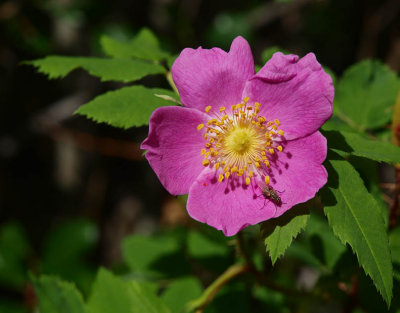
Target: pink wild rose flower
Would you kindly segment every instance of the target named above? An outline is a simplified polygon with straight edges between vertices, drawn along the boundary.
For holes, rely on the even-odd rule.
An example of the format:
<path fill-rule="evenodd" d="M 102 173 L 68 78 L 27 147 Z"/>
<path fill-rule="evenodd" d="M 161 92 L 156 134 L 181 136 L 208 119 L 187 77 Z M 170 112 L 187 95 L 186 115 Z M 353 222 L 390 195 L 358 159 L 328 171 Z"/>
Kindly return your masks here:
<path fill-rule="evenodd" d="M 188 194 L 187 210 L 191 217 L 224 232 L 225 236 L 231 236 L 246 227 L 281 215 L 295 205 L 313 198 L 318 190 L 327 182 L 327 173 L 322 164 L 326 157 L 327 149 L 326 140 L 317 129 L 332 116 L 334 90 L 330 76 L 326 74 L 312 52 L 300 59 L 295 55 L 285 55 L 278 52 L 256 74 L 250 46 L 244 38 L 238 36 L 233 42 L 228 53 L 218 48 L 208 49 L 184 49 L 172 67 L 172 76 L 180 95 L 183 106 L 161 107 L 154 111 L 149 121 L 149 135 L 140 148 L 147 150 L 146 157 L 165 188 L 173 195 Z"/>

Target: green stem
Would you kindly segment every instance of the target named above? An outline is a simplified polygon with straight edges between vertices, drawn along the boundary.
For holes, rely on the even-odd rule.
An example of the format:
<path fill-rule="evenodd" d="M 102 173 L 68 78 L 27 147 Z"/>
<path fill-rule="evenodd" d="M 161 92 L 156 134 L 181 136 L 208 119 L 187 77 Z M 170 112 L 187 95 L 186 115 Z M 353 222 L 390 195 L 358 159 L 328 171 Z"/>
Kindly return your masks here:
<path fill-rule="evenodd" d="M 251 269 L 247 265 L 239 264 L 235 264 L 231 266 L 222 274 L 208 287 L 206 289 L 203 293 L 199 298 L 189 302 L 186 306 L 185 312 L 190 312 L 196 309 L 196 313 L 202 313 L 207 304 L 211 302 L 219 290 L 223 286 L 228 282 L 237 276 L 241 274 L 249 271 Z"/>

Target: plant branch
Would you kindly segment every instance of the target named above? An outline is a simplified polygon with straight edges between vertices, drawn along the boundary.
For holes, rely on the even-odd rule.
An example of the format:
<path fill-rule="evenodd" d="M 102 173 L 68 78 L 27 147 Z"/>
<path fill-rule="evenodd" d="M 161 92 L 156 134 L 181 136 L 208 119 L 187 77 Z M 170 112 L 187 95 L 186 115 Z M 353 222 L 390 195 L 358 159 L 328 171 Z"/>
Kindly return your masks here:
<path fill-rule="evenodd" d="M 186 305 L 185 312 L 190 312 L 196 309 L 196 313 L 201 313 L 204 309 L 214 298 L 217 293 L 220 289 L 222 287 L 231 280 L 237 276 L 241 274 L 249 271 L 251 269 L 247 265 L 239 264 L 235 264 L 231 266 L 213 282 L 210 286 L 206 288 L 202 295 L 197 299 L 191 301 Z"/>

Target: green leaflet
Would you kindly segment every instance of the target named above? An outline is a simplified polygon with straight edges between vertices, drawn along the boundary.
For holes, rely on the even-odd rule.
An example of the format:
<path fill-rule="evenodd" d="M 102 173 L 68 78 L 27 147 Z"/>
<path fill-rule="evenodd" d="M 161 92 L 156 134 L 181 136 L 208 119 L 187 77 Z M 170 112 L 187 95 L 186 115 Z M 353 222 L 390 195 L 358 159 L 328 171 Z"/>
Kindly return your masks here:
<path fill-rule="evenodd" d="M 290 245 L 293 239 L 306 227 L 309 216 L 309 212 L 303 203 L 291 209 L 281 216 L 277 218 L 271 219 L 265 222 L 261 223 L 261 229 L 266 247 L 266 249 L 269 253 L 272 262 L 274 265 L 278 258 L 282 256 Z"/>
<path fill-rule="evenodd" d="M 311 214 L 305 232 L 305 236 L 310 237 L 310 238 L 316 236 L 321 240 L 322 246 L 322 251 L 319 251 L 322 255 L 324 263 L 328 268 L 332 269 L 335 265 L 343 253 L 345 252 L 346 248 L 333 234 L 329 229 L 328 223 L 325 219 L 320 216 L 316 214 Z"/>
<path fill-rule="evenodd" d="M 377 161 L 381 161 L 389 163 L 400 163 L 400 148 L 388 142 L 369 139 L 359 134 L 345 131 L 324 131 L 323 133 L 328 140 L 328 145 L 330 149 L 344 151 L 356 156 L 364 157 L 370 159 Z"/>
<path fill-rule="evenodd" d="M 40 313 L 85 313 L 85 308 L 82 296 L 75 286 L 74 284 L 62 281 L 55 277 L 42 275 L 39 279 L 33 278 L 33 283 L 39 300 Z"/>
<path fill-rule="evenodd" d="M 124 239 L 122 246 L 123 258 L 133 273 L 138 273 L 142 275 L 159 278 L 162 277 L 175 277 L 185 275 L 191 272 L 189 266 L 182 251 L 182 246 L 179 240 L 171 234 L 165 234 L 162 236 L 154 236 L 132 235 Z"/>
<path fill-rule="evenodd" d="M 46 74 L 51 79 L 64 77 L 70 72 L 78 68 L 82 68 L 89 72 L 92 75 L 98 77 L 103 81 L 113 81 L 132 82 L 140 79 L 148 75 L 165 73 L 166 71 L 163 66 L 145 61 L 129 59 L 113 59 L 105 58 L 83 57 L 55 56 L 48 56 L 44 58 L 32 61 L 28 61 L 23 63 L 37 67 L 39 72 Z"/>
<path fill-rule="evenodd" d="M 329 175 L 329 181 L 327 186 L 322 192 L 325 214 L 327 215 L 329 223 L 335 234 L 343 243 L 348 243 L 356 254 L 360 264 L 364 269 L 365 273 L 371 277 L 376 287 L 381 294 L 383 298 L 389 306 L 391 301 L 393 284 L 392 267 L 388 242 L 388 238 L 382 216 L 380 210 L 376 201 L 366 189 L 363 182 L 358 173 L 349 163 L 336 154 L 332 154 L 331 159 L 326 165 Z"/>
<path fill-rule="evenodd" d="M 92 293 L 87 303 L 87 312 L 90 313 L 146 313 L 170 313 L 169 309 L 163 301 L 155 295 L 153 291 L 147 286 L 136 281 L 125 281 L 103 268 L 99 270 L 95 283 L 93 285 Z"/>
<path fill-rule="evenodd" d="M 399 86 L 399 81 L 395 73 L 390 70 L 389 68 L 378 61 L 366 60 L 354 65 L 346 71 L 336 87 L 334 107 L 334 114 L 356 130 L 362 131 L 366 129 L 372 129 L 381 127 L 388 123 L 392 116 L 393 112 L 392 108 L 395 102 Z"/>
<path fill-rule="evenodd" d="M 109 37 L 105 36 L 101 37 L 101 45 L 104 52 L 109 56 L 116 58 L 137 58 L 155 61 L 168 58 L 169 54 L 160 49 L 158 40 L 154 34 L 147 28 L 143 28 L 131 41 L 124 42 L 115 40 Z"/>
<path fill-rule="evenodd" d="M 31 250 L 28 238 L 25 230 L 19 223 L 11 222 L 1 224 L 0 233 L 0 284 L 2 285 L 9 286 L 18 290 L 22 289 L 26 282 L 26 262 Z"/>
<path fill-rule="evenodd" d="M 171 311 L 176 313 L 183 312 L 186 303 L 197 298 L 201 296 L 203 289 L 201 283 L 197 278 L 193 277 L 185 277 L 176 280 L 169 284 L 164 292 L 161 297 L 169 307 Z"/>
<path fill-rule="evenodd" d="M 167 95 L 173 97 L 177 96 L 171 91 L 157 88 L 151 89 L 140 86 L 131 86 L 108 92 L 97 97 L 88 103 L 81 106 L 75 113 L 85 116 L 97 122 L 103 122 L 113 126 L 126 129 L 132 127 L 147 125 L 152 112 L 159 107 L 171 105 L 171 102 L 154 95 Z"/>

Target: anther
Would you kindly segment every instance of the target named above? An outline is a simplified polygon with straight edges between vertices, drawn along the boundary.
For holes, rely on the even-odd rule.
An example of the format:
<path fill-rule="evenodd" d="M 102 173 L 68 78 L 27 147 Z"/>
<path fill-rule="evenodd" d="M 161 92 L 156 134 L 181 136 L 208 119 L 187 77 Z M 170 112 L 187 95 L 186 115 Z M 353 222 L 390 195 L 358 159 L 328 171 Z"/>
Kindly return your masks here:
<path fill-rule="evenodd" d="M 274 119 L 275 124 L 278 126 L 280 125 L 280 121 L 278 119 Z"/>
<path fill-rule="evenodd" d="M 218 180 L 218 182 L 222 182 L 224 178 L 224 175 L 220 174 Z"/>
<path fill-rule="evenodd" d="M 208 159 L 204 159 L 202 162 L 203 166 L 207 166 L 211 163 L 210 162 Z"/>
<path fill-rule="evenodd" d="M 219 111 L 221 112 L 225 111 L 225 107 L 223 106 L 221 107 L 220 107 Z"/>
<path fill-rule="evenodd" d="M 197 127 L 198 132 L 200 130 L 204 127 L 204 124 L 199 124 Z"/>
<path fill-rule="evenodd" d="M 250 177 L 246 177 L 246 185 L 250 185 Z"/>
<path fill-rule="evenodd" d="M 216 170 L 218 170 L 220 166 L 220 163 L 215 163 L 215 165 L 214 165 Z"/>
<path fill-rule="evenodd" d="M 274 149 L 270 148 L 269 150 L 270 154 L 274 154 L 275 153 Z"/>
<path fill-rule="evenodd" d="M 246 97 L 242 100 L 246 103 L 249 101 L 249 97 Z"/>
<path fill-rule="evenodd" d="M 210 109 L 211 111 L 211 106 L 207 106 L 205 109 L 205 112 L 208 113 L 209 113 Z"/>
<path fill-rule="evenodd" d="M 228 179 L 230 175 L 230 172 L 228 171 L 226 172 L 225 173 L 225 178 Z"/>
<path fill-rule="evenodd" d="M 281 145 L 277 146 L 276 149 L 280 152 L 282 152 L 283 149 Z"/>
<path fill-rule="evenodd" d="M 270 180 L 269 176 L 265 176 L 265 182 L 268 186 L 270 182 Z"/>
<path fill-rule="evenodd" d="M 283 136 L 284 135 L 284 131 L 283 130 L 279 130 L 278 133 L 279 135 Z"/>

